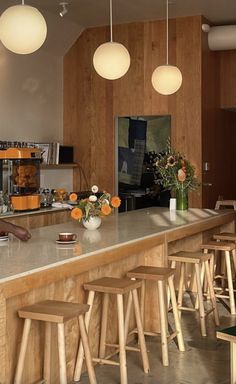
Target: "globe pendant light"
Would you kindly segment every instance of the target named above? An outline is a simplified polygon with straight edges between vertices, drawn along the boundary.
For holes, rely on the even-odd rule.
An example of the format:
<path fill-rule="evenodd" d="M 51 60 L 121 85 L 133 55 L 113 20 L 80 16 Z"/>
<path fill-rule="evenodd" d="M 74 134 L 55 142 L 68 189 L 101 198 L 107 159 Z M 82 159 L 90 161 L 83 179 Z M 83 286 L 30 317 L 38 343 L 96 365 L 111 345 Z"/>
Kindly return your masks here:
<path fill-rule="evenodd" d="M 32 53 L 39 49 L 45 41 L 47 33 L 47 27 L 46 22 L 44 18 L 40 12 L 34 7 L 29 6 L 24 4 L 24 0 L 22 0 L 22 4 L 10 7 L 5 10 L 2 14 L 0 18 L 0 37 L 1 41 L 6 48 L 15 53 L 20 54 L 27 54 Z"/>
<path fill-rule="evenodd" d="M 113 80 L 120 78 L 127 72 L 130 66 L 130 56 L 128 51 L 125 46 L 117 42 L 113 42 L 112 27 L 112 0 L 110 0 L 110 41 L 99 46 L 96 50 L 93 57 L 93 64 L 96 71 L 100 76 L 106 79 Z"/>
<path fill-rule="evenodd" d="M 175 93 L 180 87 L 182 83 L 182 75 L 180 70 L 175 66 L 169 65 L 168 60 L 168 0 L 166 0 L 166 65 L 162 65 L 157 67 L 153 72 L 151 81 L 154 88 L 157 92 L 163 95 L 169 95 Z"/>

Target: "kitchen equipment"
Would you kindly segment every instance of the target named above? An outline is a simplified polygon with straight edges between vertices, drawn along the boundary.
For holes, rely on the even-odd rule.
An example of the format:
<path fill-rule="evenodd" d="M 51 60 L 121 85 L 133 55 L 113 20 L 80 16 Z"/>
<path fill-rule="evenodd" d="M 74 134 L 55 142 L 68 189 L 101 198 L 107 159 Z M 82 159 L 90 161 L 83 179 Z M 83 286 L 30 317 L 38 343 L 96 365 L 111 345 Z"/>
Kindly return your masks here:
<path fill-rule="evenodd" d="M 14 210 L 19 211 L 34 210 L 40 208 L 40 196 L 39 192 L 40 184 L 40 171 L 41 149 L 37 148 L 0 148 L 0 171 L 1 169 L 0 191 L 2 187 L 3 162 L 7 164 L 8 180 L 8 191 Z"/>

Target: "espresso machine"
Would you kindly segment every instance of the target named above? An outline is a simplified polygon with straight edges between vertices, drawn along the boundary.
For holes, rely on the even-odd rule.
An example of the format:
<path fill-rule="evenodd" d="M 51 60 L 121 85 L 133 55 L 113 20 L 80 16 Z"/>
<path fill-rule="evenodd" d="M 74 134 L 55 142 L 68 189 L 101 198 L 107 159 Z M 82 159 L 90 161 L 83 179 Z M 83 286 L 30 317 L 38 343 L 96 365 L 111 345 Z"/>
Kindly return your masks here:
<path fill-rule="evenodd" d="M 7 167 L 8 193 L 14 210 L 19 211 L 35 210 L 40 208 L 40 196 L 39 192 L 40 188 L 40 173 L 41 149 L 37 148 L 22 148 L 10 147 L 4 148 L 3 146 L 0 150 L 0 190 L 3 190 L 3 168 Z"/>

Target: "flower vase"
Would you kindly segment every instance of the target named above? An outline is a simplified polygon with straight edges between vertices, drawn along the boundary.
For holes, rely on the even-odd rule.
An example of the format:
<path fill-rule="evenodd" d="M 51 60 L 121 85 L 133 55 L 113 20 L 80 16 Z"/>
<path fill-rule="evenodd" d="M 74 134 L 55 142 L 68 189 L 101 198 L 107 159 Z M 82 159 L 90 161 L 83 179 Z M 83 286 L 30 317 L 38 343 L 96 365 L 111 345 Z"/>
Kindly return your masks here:
<path fill-rule="evenodd" d="M 90 216 L 88 220 L 84 220 L 84 219 L 82 220 L 83 226 L 89 230 L 95 230 L 100 227 L 101 223 L 101 217 L 97 216 Z"/>
<path fill-rule="evenodd" d="M 176 191 L 176 209 L 179 210 L 187 210 L 188 208 L 188 191 L 185 189 L 181 188 Z"/>

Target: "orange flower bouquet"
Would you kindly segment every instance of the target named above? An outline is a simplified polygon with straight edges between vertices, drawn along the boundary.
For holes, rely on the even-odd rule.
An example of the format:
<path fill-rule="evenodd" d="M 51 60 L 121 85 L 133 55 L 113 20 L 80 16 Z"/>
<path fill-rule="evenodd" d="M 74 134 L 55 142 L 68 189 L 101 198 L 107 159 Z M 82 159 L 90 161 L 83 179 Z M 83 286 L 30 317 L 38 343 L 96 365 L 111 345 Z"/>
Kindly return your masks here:
<path fill-rule="evenodd" d="M 89 221 L 91 217 L 95 217 L 106 216 L 110 215 L 112 211 L 120 206 L 121 201 L 118 196 L 110 196 L 112 195 L 104 191 L 98 198 L 97 194 L 98 192 L 98 188 L 95 184 L 91 189 L 91 194 L 88 198 L 82 199 L 79 201 L 77 206 L 72 209 L 71 213 L 71 217 L 76 220 L 81 221 L 81 220 L 85 221 Z M 77 194 L 73 193 L 69 197 L 71 201 L 77 201 Z"/>

